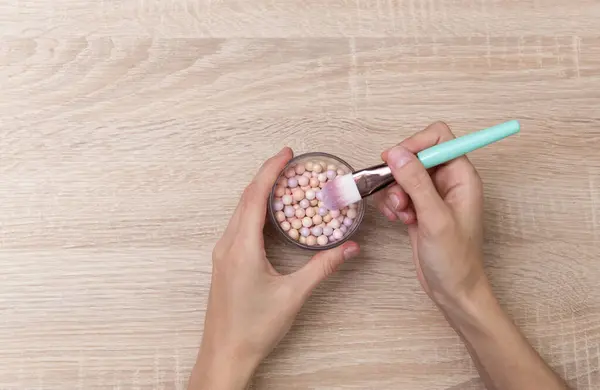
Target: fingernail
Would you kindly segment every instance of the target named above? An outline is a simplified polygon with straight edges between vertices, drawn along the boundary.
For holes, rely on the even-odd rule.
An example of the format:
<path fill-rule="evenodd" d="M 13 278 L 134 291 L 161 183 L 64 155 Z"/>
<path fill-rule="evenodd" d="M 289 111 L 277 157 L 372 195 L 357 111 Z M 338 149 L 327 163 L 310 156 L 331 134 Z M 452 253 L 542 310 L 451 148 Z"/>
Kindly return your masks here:
<path fill-rule="evenodd" d="M 392 211 L 386 206 L 383 206 L 382 209 L 383 214 L 387 217 L 389 221 L 395 221 L 397 218 L 396 214 Z"/>
<path fill-rule="evenodd" d="M 401 168 L 409 162 L 410 162 L 413 157 L 414 159 L 414 155 L 408 151 L 408 150 L 401 146 L 396 146 L 389 151 L 388 156 L 388 165 L 389 165 L 397 169 Z"/>
<path fill-rule="evenodd" d="M 394 193 L 392 193 L 389 195 L 389 199 L 391 203 L 392 207 L 393 210 L 397 210 L 400 204 L 400 200 L 398 196 Z"/>
<path fill-rule="evenodd" d="M 396 213 L 399 218 L 403 223 L 407 223 L 410 218 L 410 214 L 408 212 L 402 211 L 403 212 L 398 212 Z"/>
<path fill-rule="evenodd" d="M 356 245 L 352 245 L 344 250 L 343 255 L 345 260 L 348 260 L 358 255 L 360 251 L 360 248 Z"/>

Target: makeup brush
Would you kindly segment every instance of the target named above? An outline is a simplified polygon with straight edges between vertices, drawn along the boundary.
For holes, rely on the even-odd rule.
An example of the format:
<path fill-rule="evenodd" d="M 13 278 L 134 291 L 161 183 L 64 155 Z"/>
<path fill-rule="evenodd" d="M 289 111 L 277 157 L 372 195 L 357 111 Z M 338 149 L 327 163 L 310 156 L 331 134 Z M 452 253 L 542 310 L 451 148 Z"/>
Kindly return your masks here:
<path fill-rule="evenodd" d="M 358 171 L 353 173 L 337 177 L 321 190 L 324 206 L 331 210 L 338 210 L 375 193 L 394 182 L 394 178 L 389 167 L 385 163 Z M 518 133 L 520 129 L 519 121 L 513 120 L 482 130 L 433 146 L 418 153 L 417 157 L 427 169 L 437 166 L 514 134 Z"/>

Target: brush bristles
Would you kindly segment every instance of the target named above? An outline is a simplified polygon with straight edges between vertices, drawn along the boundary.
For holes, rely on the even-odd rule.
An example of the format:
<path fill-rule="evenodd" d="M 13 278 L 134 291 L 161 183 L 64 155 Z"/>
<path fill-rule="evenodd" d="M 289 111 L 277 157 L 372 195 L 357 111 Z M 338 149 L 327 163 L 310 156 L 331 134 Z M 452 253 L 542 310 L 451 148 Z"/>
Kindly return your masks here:
<path fill-rule="evenodd" d="M 339 176 L 329 183 L 322 189 L 323 200 L 324 206 L 330 210 L 339 210 L 349 205 L 362 199 L 352 174 L 348 174 L 343 176 Z"/>

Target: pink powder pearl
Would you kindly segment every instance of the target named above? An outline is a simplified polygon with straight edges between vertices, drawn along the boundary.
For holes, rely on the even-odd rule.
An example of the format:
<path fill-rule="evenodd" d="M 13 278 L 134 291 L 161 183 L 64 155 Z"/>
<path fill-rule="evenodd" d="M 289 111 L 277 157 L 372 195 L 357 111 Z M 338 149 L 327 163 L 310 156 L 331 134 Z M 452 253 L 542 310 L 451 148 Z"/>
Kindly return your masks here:
<path fill-rule="evenodd" d="M 290 229 L 287 233 L 292 239 L 297 240 L 299 238 L 299 234 L 298 230 L 294 229 Z"/>
<path fill-rule="evenodd" d="M 309 217 L 304 217 L 302 220 L 302 225 L 307 228 L 312 226 L 313 224 L 313 222 L 311 218 Z"/>
<path fill-rule="evenodd" d="M 313 235 L 317 237 L 322 235 L 323 233 L 323 229 L 321 227 L 317 226 L 316 226 L 311 229 L 312 235 Z"/>
<path fill-rule="evenodd" d="M 316 178 L 315 179 L 318 177 L 318 173 L 317 172 L 313 170 L 312 174 L 311 172 L 312 178 Z"/>
<path fill-rule="evenodd" d="M 276 187 L 276 188 L 274 193 L 276 197 L 283 197 L 281 196 L 285 195 L 285 187 L 280 186 Z"/>
<path fill-rule="evenodd" d="M 284 211 L 285 216 L 288 217 L 293 217 L 295 214 L 295 210 L 292 206 L 288 205 L 289 206 L 285 206 Z"/>
<path fill-rule="evenodd" d="M 296 166 L 295 169 L 296 174 L 300 175 L 304 173 L 305 171 L 306 170 L 304 165 L 302 164 L 300 164 Z"/>
<path fill-rule="evenodd" d="M 347 212 L 346 216 L 349 218 L 353 219 L 357 217 L 357 213 L 356 209 L 349 209 Z"/>
<path fill-rule="evenodd" d="M 327 236 L 322 235 L 322 236 L 317 237 L 317 243 L 322 246 L 323 246 L 327 245 L 328 241 Z"/>
<path fill-rule="evenodd" d="M 284 221 L 280 223 L 281 228 L 285 231 L 289 231 L 291 227 L 291 225 L 288 221 Z"/>
<path fill-rule="evenodd" d="M 325 182 L 327 179 L 327 175 L 324 173 L 320 173 L 317 178 L 318 178 L 319 182 Z"/>
<path fill-rule="evenodd" d="M 307 171 L 303 173 L 302 176 L 308 178 L 306 179 L 310 179 L 312 177 L 312 173 L 308 171 Z"/>
<path fill-rule="evenodd" d="M 311 200 L 315 199 L 316 196 L 315 191 L 311 190 L 307 190 L 305 194 L 302 194 L 307 198 L 305 199 Z"/>
<path fill-rule="evenodd" d="M 308 208 L 310 205 L 310 204 L 309 200 L 305 199 L 302 199 L 299 203 L 300 207 L 302 207 L 304 209 Z"/>
<path fill-rule="evenodd" d="M 298 186 L 298 180 L 294 177 L 290 178 L 289 178 L 287 183 L 289 188 L 294 188 Z"/>
<path fill-rule="evenodd" d="M 325 207 L 320 207 L 318 211 L 319 211 L 319 215 L 323 216 L 327 215 L 328 211 L 329 212 L 327 208 Z M 282 206 L 283 208 L 283 203 Z"/>
<path fill-rule="evenodd" d="M 334 229 L 332 227 L 328 226 L 327 226 L 323 228 L 323 235 L 328 236 L 332 235 Z"/>
<path fill-rule="evenodd" d="M 315 178 L 311 178 L 309 181 L 310 186 L 314 188 L 318 186 L 320 182 Z"/>
<path fill-rule="evenodd" d="M 342 239 L 344 235 L 342 231 L 338 229 L 335 229 L 332 236 L 337 240 Z"/>
<path fill-rule="evenodd" d="M 332 235 L 328 237 L 329 242 L 333 242 L 337 240 L 336 239 L 333 235 L 332 233 Z"/>
<path fill-rule="evenodd" d="M 307 244 L 309 246 L 313 246 L 317 244 L 317 237 L 310 235 L 312 236 L 307 237 L 306 245 Z"/>
<path fill-rule="evenodd" d="M 285 221 L 286 217 L 284 212 L 282 211 L 278 211 L 275 213 L 275 217 L 278 222 L 282 222 Z"/>
<path fill-rule="evenodd" d="M 284 206 L 284 205 L 281 199 L 276 199 L 273 203 L 273 208 L 276 212 L 277 211 L 283 210 Z"/>
<path fill-rule="evenodd" d="M 330 210 L 329 213 L 330 214 L 332 218 L 336 218 L 340 216 L 340 211 L 338 210 Z"/>
<path fill-rule="evenodd" d="M 320 201 L 324 200 L 323 199 L 323 196 L 322 191 L 317 191 L 316 194 L 316 198 Z"/>
<path fill-rule="evenodd" d="M 305 215 L 305 210 L 301 208 L 299 208 L 295 210 L 295 216 L 298 218 L 303 218 Z"/>
<path fill-rule="evenodd" d="M 352 226 L 353 222 L 354 221 L 350 218 L 346 217 L 343 221 L 343 225 L 344 225 L 348 227 Z"/>
<path fill-rule="evenodd" d="M 298 178 L 298 184 L 303 187 L 306 186 L 308 186 L 309 182 L 309 178 L 305 177 L 306 176 L 302 176 Z"/>
<path fill-rule="evenodd" d="M 303 199 L 304 199 L 305 195 L 304 191 L 303 191 L 300 189 L 295 189 L 292 194 L 294 201 L 295 199 L 298 203 L 299 202 Z"/>
<path fill-rule="evenodd" d="M 294 176 L 295 176 L 296 172 L 295 174 L 295 169 L 293 168 L 288 168 L 290 169 L 286 170 L 285 175 L 288 179 Z"/>
<path fill-rule="evenodd" d="M 298 219 L 295 218 L 290 221 L 292 228 L 299 230 L 302 226 L 302 221 Z"/>
<path fill-rule="evenodd" d="M 300 230 L 300 234 L 304 237 L 308 237 L 310 234 L 310 229 L 306 227 L 302 227 Z"/>
<path fill-rule="evenodd" d="M 316 213 L 315 209 L 312 207 L 310 207 L 305 210 L 306 216 L 307 216 L 312 218 Z"/>
<path fill-rule="evenodd" d="M 322 217 L 320 215 L 316 215 L 312 217 L 312 220 L 314 225 L 318 225 L 318 224 L 322 223 Z"/>
<path fill-rule="evenodd" d="M 348 229 L 348 227 L 344 225 L 340 226 L 340 229 L 344 234 L 347 233 Z"/>
<path fill-rule="evenodd" d="M 340 227 L 341 223 L 336 219 L 332 219 L 328 224 L 328 226 L 332 227 L 334 229 L 338 229 Z"/>

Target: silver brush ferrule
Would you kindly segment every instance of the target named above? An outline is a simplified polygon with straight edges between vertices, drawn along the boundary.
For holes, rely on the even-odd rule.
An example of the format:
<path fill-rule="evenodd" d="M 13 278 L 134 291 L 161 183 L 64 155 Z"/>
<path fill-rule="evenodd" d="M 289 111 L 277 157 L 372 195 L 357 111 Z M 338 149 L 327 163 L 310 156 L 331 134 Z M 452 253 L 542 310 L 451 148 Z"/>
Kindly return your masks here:
<path fill-rule="evenodd" d="M 353 177 L 359 192 L 362 198 L 369 196 L 394 182 L 394 178 L 389 167 L 385 163 L 354 172 Z"/>

